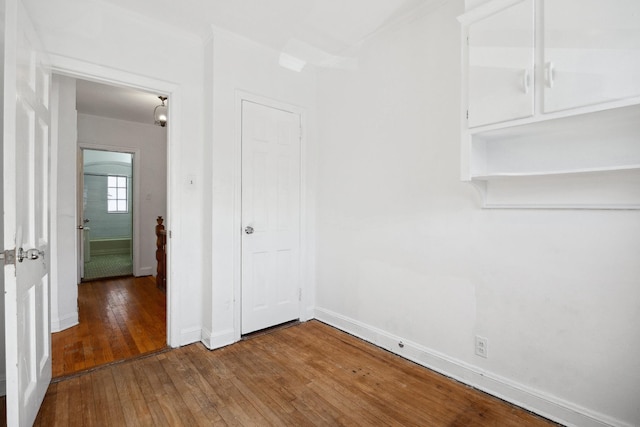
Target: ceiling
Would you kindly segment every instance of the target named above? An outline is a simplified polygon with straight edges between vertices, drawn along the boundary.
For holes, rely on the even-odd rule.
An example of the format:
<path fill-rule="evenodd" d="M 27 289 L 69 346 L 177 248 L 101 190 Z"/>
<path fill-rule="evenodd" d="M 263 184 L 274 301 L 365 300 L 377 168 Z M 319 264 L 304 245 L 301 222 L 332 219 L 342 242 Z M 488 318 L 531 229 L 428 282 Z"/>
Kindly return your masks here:
<path fill-rule="evenodd" d="M 431 0 L 180 0 L 103 0 L 103 1 L 146 16 L 170 26 L 179 28 L 204 38 L 209 36 L 212 26 L 236 33 L 278 50 L 284 49 L 287 44 L 299 42 L 332 55 L 338 55 L 350 48 L 381 28 L 407 15 L 423 5 L 435 2 Z"/>
<path fill-rule="evenodd" d="M 82 80 L 77 80 L 76 93 L 76 109 L 78 113 L 149 124 L 154 124 L 153 112 L 155 107 L 161 103 L 157 94 L 148 93 L 132 89 L 108 85 Z"/>
<path fill-rule="evenodd" d="M 171 28 L 179 29 L 205 39 L 214 28 L 234 33 L 317 66 L 329 66 L 343 59 L 355 48 L 381 29 L 401 20 L 422 7 L 446 0 L 207 0 L 100 0 L 106 3 L 143 15 Z M 160 103 L 156 95 L 129 89 L 78 80 L 77 89 L 77 109 L 80 113 L 153 124 L 153 109 Z"/>

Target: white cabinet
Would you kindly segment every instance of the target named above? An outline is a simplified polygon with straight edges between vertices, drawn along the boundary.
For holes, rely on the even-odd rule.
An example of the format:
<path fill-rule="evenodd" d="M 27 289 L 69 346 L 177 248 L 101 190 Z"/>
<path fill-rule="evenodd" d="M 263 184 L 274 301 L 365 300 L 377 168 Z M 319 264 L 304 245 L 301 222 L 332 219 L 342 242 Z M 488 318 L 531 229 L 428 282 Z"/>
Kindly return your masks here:
<path fill-rule="evenodd" d="M 469 89 L 468 122 L 470 127 L 533 116 L 534 112 L 534 92 L 533 88 L 534 64 L 534 19 L 533 0 L 527 0 L 508 7 L 469 25 L 467 37 L 468 49 L 468 69 Z"/>
<path fill-rule="evenodd" d="M 547 208 L 640 209 L 640 0 L 489 0 L 461 15 L 463 49 L 461 179 L 472 183 L 481 190 L 484 207 Z"/>
<path fill-rule="evenodd" d="M 640 0 L 546 0 L 543 5 L 544 61 L 544 112 L 551 112 L 632 97 L 640 95 Z"/>

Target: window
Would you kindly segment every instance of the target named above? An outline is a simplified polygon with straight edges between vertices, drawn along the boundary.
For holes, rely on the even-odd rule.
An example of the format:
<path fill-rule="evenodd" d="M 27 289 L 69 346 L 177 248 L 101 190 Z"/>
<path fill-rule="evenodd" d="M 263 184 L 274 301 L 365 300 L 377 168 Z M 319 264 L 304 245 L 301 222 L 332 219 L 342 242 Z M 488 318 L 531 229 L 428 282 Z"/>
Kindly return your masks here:
<path fill-rule="evenodd" d="M 115 176 L 109 175 L 107 178 L 107 211 L 110 213 L 128 213 L 128 201 L 127 180 L 127 176 Z"/>

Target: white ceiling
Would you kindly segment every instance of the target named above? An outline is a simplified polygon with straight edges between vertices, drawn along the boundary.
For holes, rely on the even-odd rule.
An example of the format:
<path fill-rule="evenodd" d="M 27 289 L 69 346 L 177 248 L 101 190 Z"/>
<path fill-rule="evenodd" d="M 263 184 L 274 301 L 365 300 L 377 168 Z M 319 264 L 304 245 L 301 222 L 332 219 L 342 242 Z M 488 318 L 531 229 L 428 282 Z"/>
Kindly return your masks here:
<path fill-rule="evenodd" d="M 339 55 L 382 27 L 407 15 L 423 5 L 435 2 L 431 0 L 180 0 L 104 0 L 104 1 L 146 16 L 168 25 L 179 28 L 204 38 L 208 36 L 213 26 L 244 36 L 281 51 L 288 43 L 298 41 L 326 52 L 331 55 Z"/>
<path fill-rule="evenodd" d="M 364 41 L 381 29 L 398 21 L 424 6 L 442 2 L 445 0 L 179 0 L 101 0 L 121 8 L 143 15 L 171 28 L 176 28 L 203 38 L 209 37 L 212 28 L 232 32 L 315 65 L 324 66 L 335 63 Z M 145 123 L 153 123 L 153 109 L 159 102 L 157 95 L 84 81 L 78 81 L 77 92 L 77 108 L 79 113 L 89 114 Z"/>
<path fill-rule="evenodd" d="M 161 103 L 158 95 L 131 89 L 113 86 L 82 80 L 77 80 L 76 93 L 76 108 L 78 113 L 149 124 L 154 124 L 153 112 L 155 107 Z"/>

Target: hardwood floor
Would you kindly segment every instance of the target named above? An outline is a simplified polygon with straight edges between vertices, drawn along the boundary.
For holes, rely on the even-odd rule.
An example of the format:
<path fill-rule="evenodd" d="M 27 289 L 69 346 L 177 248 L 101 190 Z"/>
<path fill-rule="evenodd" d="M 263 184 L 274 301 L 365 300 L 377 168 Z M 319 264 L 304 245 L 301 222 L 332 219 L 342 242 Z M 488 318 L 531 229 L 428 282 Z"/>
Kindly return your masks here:
<path fill-rule="evenodd" d="M 88 373 L 51 384 L 35 424 L 39 426 L 86 426 L 107 425 L 120 426 L 271 425 L 308 426 L 364 425 L 415 426 L 547 426 L 553 423 L 433 372 L 319 322 L 311 321 L 254 337 L 215 351 L 209 351 L 201 344 L 194 344 L 143 358 L 104 367 Z"/>
<path fill-rule="evenodd" d="M 78 300 L 80 324 L 60 332 L 52 334 L 52 373 L 54 378 L 75 373 L 101 365 L 155 351 L 166 347 L 166 298 L 164 293 L 156 288 L 155 281 L 152 276 L 138 278 L 128 277 L 88 282 L 78 285 Z"/>

